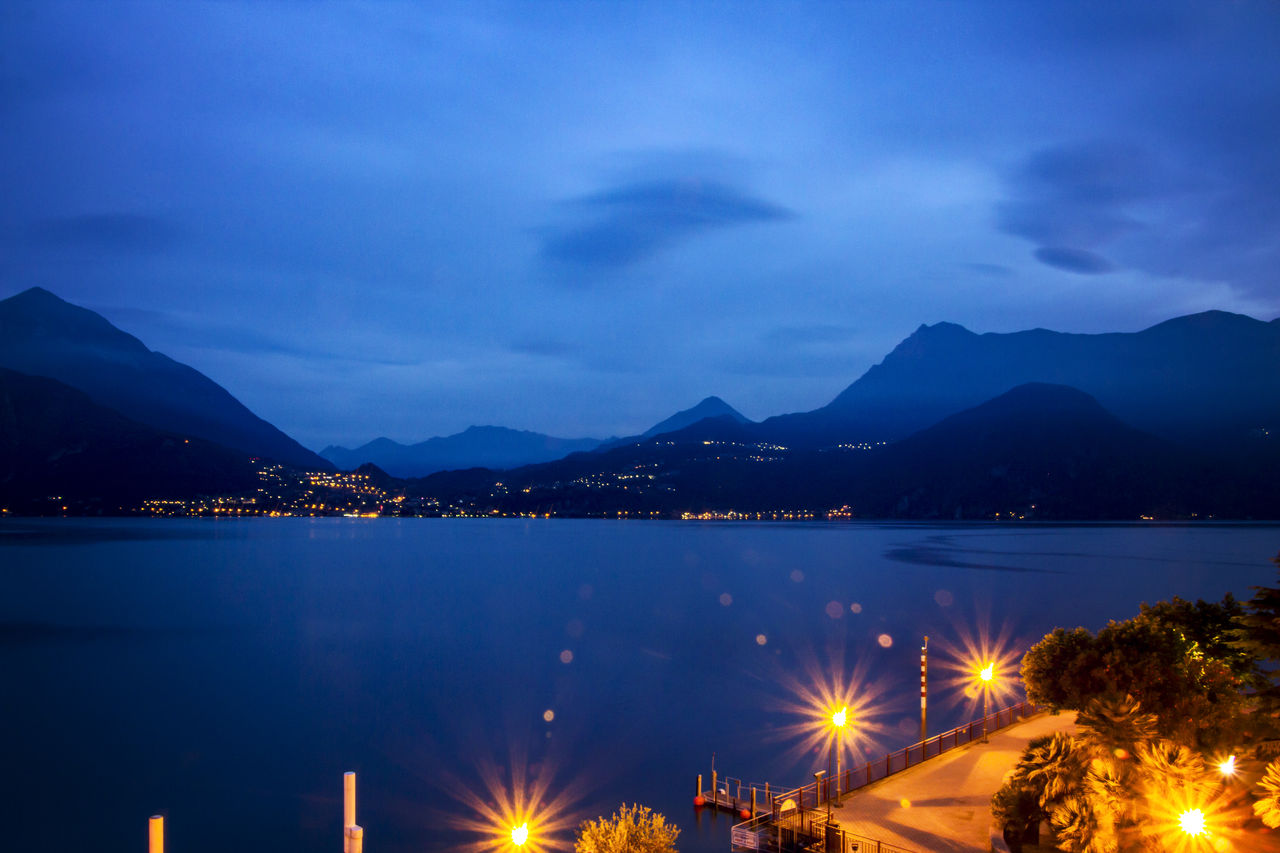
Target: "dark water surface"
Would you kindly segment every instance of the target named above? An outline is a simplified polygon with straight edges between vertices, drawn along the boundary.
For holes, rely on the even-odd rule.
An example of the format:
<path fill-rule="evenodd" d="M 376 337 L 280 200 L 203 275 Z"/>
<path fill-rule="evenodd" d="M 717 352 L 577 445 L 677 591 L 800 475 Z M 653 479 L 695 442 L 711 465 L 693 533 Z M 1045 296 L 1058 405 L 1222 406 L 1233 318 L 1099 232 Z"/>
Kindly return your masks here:
<path fill-rule="evenodd" d="M 827 762 L 827 751 L 788 730 L 801 721 L 793 686 L 856 670 L 859 695 L 870 698 L 856 746 L 871 757 L 916 740 L 919 725 L 918 651 L 922 634 L 932 637 L 931 733 L 966 720 L 974 706 L 942 676 L 948 650 L 970 637 L 1003 635 L 1023 648 L 1057 625 L 1096 627 L 1170 595 L 1214 599 L 1274 581 L 1280 526 L 1041 526 L 688 523 L 330 519 L 218 521 L 7 521 L 0 523 L 0 658 L 4 763 L 1 786 L 7 849 L 144 851 L 148 815 L 165 813 L 173 853 L 225 850 L 333 851 L 340 843 L 342 770 L 360 774 L 359 816 L 371 853 L 456 849 L 466 839 L 449 826 L 509 794 L 511 758 L 523 756 L 531 779 L 564 800 L 558 816 L 570 826 L 634 800 L 652 806 L 682 827 L 681 851 L 727 851 L 730 820 L 692 813 L 694 774 L 709 773 L 713 750 L 720 773 L 798 785 Z"/>

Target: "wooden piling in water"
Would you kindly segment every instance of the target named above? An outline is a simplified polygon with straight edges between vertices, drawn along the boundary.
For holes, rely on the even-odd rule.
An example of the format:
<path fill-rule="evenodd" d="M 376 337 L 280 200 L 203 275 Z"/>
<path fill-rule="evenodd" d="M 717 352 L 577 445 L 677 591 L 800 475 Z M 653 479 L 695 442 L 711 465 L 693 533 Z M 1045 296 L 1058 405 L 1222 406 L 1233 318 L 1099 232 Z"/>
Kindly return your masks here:
<path fill-rule="evenodd" d="M 163 853 L 164 849 L 164 816 L 156 815 L 149 818 L 149 853 Z"/>
<path fill-rule="evenodd" d="M 349 825 L 345 830 L 344 835 L 349 853 L 362 853 L 363 845 L 363 828 L 357 825 Z"/>
<path fill-rule="evenodd" d="M 751 818 L 755 819 L 757 812 L 757 797 L 755 785 L 752 785 L 750 799 L 750 808 Z"/>
<path fill-rule="evenodd" d="M 359 853 L 352 849 L 352 836 L 348 830 L 356 826 L 356 775 L 352 770 L 344 773 L 343 779 L 344 791 L 343 824 L 343 853 Z"/>

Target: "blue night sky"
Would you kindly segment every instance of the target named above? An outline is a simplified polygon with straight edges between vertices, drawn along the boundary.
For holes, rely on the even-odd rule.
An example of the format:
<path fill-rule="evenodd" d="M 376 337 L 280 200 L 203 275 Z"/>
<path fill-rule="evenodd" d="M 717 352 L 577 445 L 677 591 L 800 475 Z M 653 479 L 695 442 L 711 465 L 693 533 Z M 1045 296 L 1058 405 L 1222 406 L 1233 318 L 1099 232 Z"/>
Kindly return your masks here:
<path fill-rule="evenodd" d="M 381 435 L 412 442 L 487 422 L 570 437 L 634 433 L 712 393 L 754 418 L 822 406 L 920 324 L 951 320 L 975 330 L 1135 331 L 1173 316 L 1217 307 L 1269 320 L 1280 314 L 1280 10 L 1278 2 L 1135 3 L 417 3 L 7 3 L 0 7 L 0 298 L 37 284 L 100 313 L 153 348 L 199 369 L 305 445 L 357 444 Z"/>

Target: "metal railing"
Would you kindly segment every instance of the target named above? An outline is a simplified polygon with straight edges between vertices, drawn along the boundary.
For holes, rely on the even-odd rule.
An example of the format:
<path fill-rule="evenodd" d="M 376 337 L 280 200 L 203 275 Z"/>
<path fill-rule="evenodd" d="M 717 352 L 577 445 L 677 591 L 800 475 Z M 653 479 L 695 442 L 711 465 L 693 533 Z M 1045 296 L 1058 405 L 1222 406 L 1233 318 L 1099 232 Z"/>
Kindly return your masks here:
<path fill-rule="evenodd" d="M 837 778 L 825 778 L 794 789 L 771 793 L 768 805 L 761 803 L 762 813 L 750 820 L 735 825 L 730 833 L 733 849 L 768 851 L 772 853 L 811 850 L 826 853 L 910 853 L 900 848 L 856 835 L 833 825 L 828 827 L 826 816 L 817 810 L 826 802 L 981 738 L 984 731 L 993 732 L 1040 711 L 1034 704 L 1024 701 L 889 754 L 884 757 L 843 771 Z"/>
<path fill-rule="evenodd" d="M 846 769 L 836 778 L 825 777 L 820 781 L 774 795 L 774 820 L 778 818 L 789 800 L 794 802 L 794 807 L 801 810 L 815 808 L 827 800 L 835 798 L 980 738 L 984 730 L 993 732 L 1039 710 L 1033 703 L 1024 701 L 928 739 L 914 744 L 858 767 Z"/>

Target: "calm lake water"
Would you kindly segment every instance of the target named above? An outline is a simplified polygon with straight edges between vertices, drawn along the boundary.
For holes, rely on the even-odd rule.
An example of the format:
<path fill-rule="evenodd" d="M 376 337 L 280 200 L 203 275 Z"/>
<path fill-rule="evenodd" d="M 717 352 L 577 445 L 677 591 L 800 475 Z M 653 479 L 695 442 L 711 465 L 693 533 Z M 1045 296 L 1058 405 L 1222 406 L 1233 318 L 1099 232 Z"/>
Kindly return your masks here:
<path fill-rule="evenodd" d="M 6 521 L 0 524 L 0 655 L 5 766 L 0 787 L 8 849 L 145 851 L 147 816 L 164 813 L 174 853 L 226 850 L 332 851 L 340 844 L 342 771 L 359 772 L 359 820 L 374 853 L 446 850 L 477 838 L 453 827 L 511 796 L 511 767 L 525 766 L 526 788 L 542 784 L 566 827 L 634 801 L 660 810 L 682 828 L 681 851 L 727 851 L 730 820 L 692 812 L 695 773 L 709 773 L 713 751 L 719 772 L 774 784 L 802 784 L 829 761 L 823 745 L 808 741 L 798 691 L 840 675 L 861 702 L 855 751 L 874 757 L 918 739 L 918 647 L 927 633 L 931 651 L 930 733 L 968 720 L 976 702 L 946 678 L 945 665 L 967 641 L 1004 638 L 1009 649 L 1023 649 L 1057 625 L 1096 628 L 1163 597 L 1248 598 L 1251 585 L 1274 584 L 1280 526 L 772 524 L 330 519 L 218 521 Z"/>

